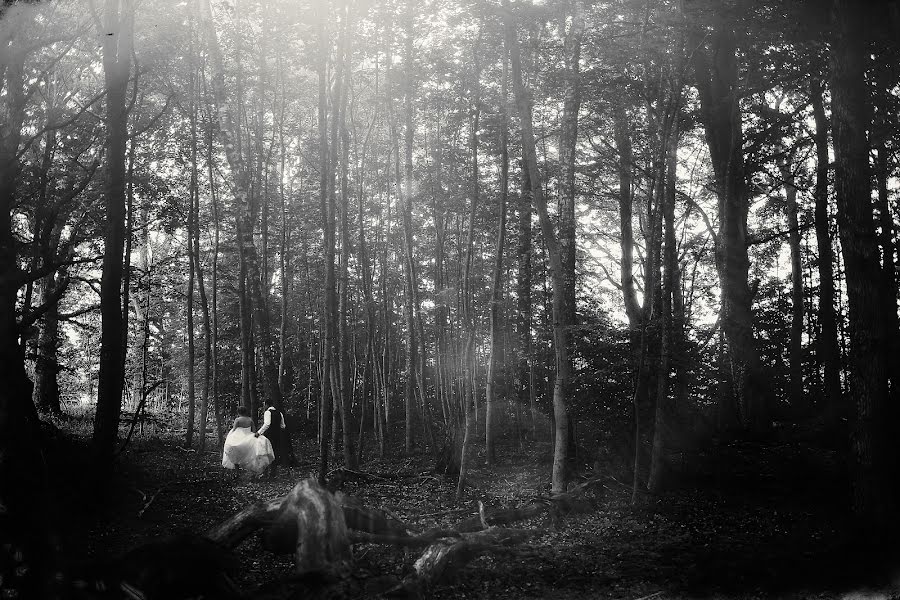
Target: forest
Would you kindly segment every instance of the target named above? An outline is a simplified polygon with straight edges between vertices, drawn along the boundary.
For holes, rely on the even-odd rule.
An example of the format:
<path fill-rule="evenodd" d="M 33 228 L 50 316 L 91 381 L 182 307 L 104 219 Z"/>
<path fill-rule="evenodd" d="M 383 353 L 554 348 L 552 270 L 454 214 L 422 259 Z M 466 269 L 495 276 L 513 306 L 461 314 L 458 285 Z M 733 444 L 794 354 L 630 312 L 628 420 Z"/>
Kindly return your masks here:
<path fill-rule="evenodd" d="M 751 598 L 893 597 L 900 594 L 900 434 L 898 280 L 900 207 L 900 1 L 871 0 L 3 0 L 0 19 L 0 591 L 4 598 Z M 224 469 L 236 417 L 246 414 L 277 461 L 263 473 Z"/>

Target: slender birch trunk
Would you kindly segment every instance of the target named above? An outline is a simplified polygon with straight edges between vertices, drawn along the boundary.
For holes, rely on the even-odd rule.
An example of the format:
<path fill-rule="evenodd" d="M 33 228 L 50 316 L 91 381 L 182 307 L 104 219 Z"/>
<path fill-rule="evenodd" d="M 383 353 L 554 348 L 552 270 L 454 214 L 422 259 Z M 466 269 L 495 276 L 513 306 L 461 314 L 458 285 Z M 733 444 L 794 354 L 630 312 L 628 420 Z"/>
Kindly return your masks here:
<path fill-rule="evenodd" d="M 553 290 L 552 310 L 553 332 L 555 355 L 555 377 L 553 394 L 554 424 L 555 437 L 551 487 L 554 493 L 565 492 L 567 478 L 568 424 L 567 397 L 570 375 L 568 349 L 568 326 L 564 304 L 566 282 L 556 233 L 548 212 L 540 179 L 533 127 L 531 102 L 523 82 L 520 53 L 517 38 L 515 20 L 509 6 L 509 0 L 502 0 L 507 46 L 509 50 L 514 94 L 519 114 L 524 158 L 527 163 L 534 201 L 547 249 L 551 281 Z"/>

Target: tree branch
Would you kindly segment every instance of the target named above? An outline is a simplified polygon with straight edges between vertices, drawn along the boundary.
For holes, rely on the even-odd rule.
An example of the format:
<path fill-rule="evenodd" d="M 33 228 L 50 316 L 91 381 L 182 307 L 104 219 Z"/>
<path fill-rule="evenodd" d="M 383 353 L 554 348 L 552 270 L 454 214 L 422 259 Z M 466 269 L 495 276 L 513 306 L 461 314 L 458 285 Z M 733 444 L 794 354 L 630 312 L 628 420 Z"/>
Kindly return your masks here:
<path fill-rule="evenodd" d="M 29 328 L 51 309 L 58 305 L 59 301 L 66 292 L 70 282 L 70 280 L 66 275 L 53 292 L 51 296 L 39 306 L 23 314 L 17 325 L 19 332 L 23 332 Z"/>
<path fill-rule="evenodd" d="M 21 159 L 35 141 L 49 131 L 56 130 L 67 127 L 76 121 L 95 104 L 106 95 L 106 89 L 97 95 L 70 117 L 64 121 L 46 125 L 46 126 L 39 130 L 24 143 L 16 156 L 17 159 Z"/>
<path fill-rule="evenodd" d="M 128 135 L 128 140 L 133 139 L 138 137 L 153 127 L 168 110 L 175 94 L 172 94 L 167 96 L 165 104 L 161 111 L 151 118 L 145 126 L 135 131 Z"/>
<path fill-rule="evenodd" d="M 74 311 L 66 313 L 61 313 L 58 315 L 59 319 L 64 321 L 68 321 L 88 313 L 93 312 L 100 309 L 100 304 L 93 304 Z"/>
<path fill-rule="evenodd" d="M 758 238 L 754 237 L 747 241 L 747 247 L 766 243 L 795 232 L 802 232 L 814 226 L 815 222 L 806 222 L 800 224 L 796 227 L 778 231 Z"/>

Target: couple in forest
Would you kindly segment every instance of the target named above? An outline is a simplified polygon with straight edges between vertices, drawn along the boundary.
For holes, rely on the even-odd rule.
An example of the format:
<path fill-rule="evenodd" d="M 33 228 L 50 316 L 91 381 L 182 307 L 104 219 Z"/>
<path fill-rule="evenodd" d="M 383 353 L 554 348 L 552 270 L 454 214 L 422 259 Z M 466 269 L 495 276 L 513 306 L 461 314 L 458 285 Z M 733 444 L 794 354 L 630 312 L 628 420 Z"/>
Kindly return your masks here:
<path fill-rule="evenodd" d="M 228 469 L 233 469 L 237 466 L 257 474 L 264 472 L 268 467 L 270 476 L 274 477 L 284 454 L 283 443 L 286 425 L 284 415 L 272 405 L 263 412 L 263 424 L 258 431 L 253 432 L 253 422 L 248 408 L 242 406 L 237 409 L 238 415 L 224 442 L 222 465 Z"/>

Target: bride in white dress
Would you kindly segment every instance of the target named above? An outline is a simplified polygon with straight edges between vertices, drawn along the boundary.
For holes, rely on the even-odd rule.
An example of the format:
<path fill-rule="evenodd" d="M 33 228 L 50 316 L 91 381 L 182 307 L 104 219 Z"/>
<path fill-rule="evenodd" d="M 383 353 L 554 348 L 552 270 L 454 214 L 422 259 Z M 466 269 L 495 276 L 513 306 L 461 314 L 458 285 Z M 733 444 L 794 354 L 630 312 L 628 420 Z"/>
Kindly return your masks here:
<path fill-rule="evenodd" d="M 236 465 L 256 473 L 262 473 L 274 459 L 274 453 L 270 441 L 264 436 L 257 436 L 252 430 L 253 423 L 246 408 L 242 406 L 238 408 L 238 416 L 235 421 L 225 440 L 223 453 L 222 466 L 228 469 L 234 469 Z"/>

